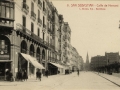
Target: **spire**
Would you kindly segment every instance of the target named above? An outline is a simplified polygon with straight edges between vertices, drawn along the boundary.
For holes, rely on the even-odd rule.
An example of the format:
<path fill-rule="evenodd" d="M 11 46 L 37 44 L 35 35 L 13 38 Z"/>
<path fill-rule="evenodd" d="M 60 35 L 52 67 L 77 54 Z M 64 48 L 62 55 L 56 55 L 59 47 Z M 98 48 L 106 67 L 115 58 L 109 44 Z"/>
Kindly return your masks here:
<path fill-rule="evenodd" d="M 89 58 L 88 53 L 87 51 L 86 62 L 85 69 L 88 70 L 89 70 Z"/>
<path fill-rule="evenodd" d="M 86 64 L 89 64 L 89 60 L 88 51 L 87 53 L 86 60 Z"/>

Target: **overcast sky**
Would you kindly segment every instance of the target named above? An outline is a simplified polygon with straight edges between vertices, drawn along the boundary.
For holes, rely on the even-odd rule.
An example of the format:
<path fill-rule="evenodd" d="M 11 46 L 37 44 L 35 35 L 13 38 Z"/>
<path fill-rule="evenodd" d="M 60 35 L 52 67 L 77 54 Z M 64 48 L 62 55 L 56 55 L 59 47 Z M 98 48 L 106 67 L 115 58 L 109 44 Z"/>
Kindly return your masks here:
<path fill-rule="evenodd" d="M 84 61 L 86 61 L 86 56 L 88 51 L 90 61 L 91 57 L 98 55 L 105 55 L 105 52 L 120 52 L 120 29 L 117 27 L 119 27 L 120 13 L 120 1 L 90 1 L 70 0 L 63 1 L 59 0 L 52 0 L 53 4 L 57 9 L 59 14 L 62 14 L 64 18 L 64 21 L 69 23 L 72 32 L 71 35 L 71 42 L 72 46 L 76 48 L 79 54 L 83 57 Z M 89 6 L 87 7 L 80 7 L 79 8 L 80 4 L 92 4 L 95 6 L 91 7 Z M 92 8 L 95 10 L 79 10 L 83 8 L 87 8 L 88 9 Z M 96 8 L 103 8 L 106 10 L 96 10 Z M 75 4 L 78 6 L 71 7 L 71 4 Z M 116 7 L 110 6 L 107 5 L 115 5 L 116 5 Z M 106 8 L 104 5 L 106 5 L 108 6 Z"/>

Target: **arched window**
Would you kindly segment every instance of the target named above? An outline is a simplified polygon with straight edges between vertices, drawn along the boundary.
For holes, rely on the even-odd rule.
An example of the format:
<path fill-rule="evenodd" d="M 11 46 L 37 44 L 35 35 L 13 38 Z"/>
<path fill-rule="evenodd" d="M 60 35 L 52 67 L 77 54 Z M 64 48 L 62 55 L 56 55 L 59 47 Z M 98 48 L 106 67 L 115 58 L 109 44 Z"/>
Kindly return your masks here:
<path fill-rule="evenodd" d="M 0 59 L 2 60 L 6 60 L 4 59 L 9 60 L 10 60 L 10 41 L 6 36 L 0 35 Z M 4 56 L 4 57 L 3 58 L 3 56 Z"/>
<path fill-rule="evenodd" d="M 42 54 L 42 59 L 46 60 L 45 59 L 45 51 L 43 49 Z"/>
<path fill-rule="evenodd" d="M 31 56 L 34 56 L 34 47 L 32 43 L 30 47 L 30 52 L 29 52 Z"/>
<path fill-rule="evenodd" d="M 21 43 L 21 53 L 27 53 L 27 45 L 25 41 L 23 40 Z"/>
<path fill-rule="evenodd" d="M 40 64 L 40 48 L 37 48 L 37 49 L 36 53 L 37 51 L 36 56 L 38 61 Z"/>

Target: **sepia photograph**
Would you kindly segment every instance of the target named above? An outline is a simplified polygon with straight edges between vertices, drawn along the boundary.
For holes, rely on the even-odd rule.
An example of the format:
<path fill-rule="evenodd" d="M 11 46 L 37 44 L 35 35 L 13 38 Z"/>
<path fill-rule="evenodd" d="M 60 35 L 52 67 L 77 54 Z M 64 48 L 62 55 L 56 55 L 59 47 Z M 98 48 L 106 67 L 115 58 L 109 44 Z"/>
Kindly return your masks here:
<path fill-rule="evenodd" d="M 0 90 L 120 90 L 120 28 L 120 0 L 0 0 Z"/>

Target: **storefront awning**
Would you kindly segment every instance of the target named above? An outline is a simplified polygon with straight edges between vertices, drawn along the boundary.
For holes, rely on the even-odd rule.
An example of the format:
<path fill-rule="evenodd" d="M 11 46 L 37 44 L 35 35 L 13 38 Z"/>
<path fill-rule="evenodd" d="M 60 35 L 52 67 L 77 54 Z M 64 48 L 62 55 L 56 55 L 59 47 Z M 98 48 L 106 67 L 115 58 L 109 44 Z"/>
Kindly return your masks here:
<path fill-rule="evenodd" d="M 55 63 L 48 62 L 55 66 L 59 68 L 65 68 L 59 64 Z"/>
<path fill-rule="evenodd" d="M 39 61 L 35 60 L 37 59 L 27 54 L 21 53 L 21 54 L 26 60 L 32 64 L 33 64 L 34 67 L 41 69 L 46 69 L 39 63 L 37 62 Z"/>

